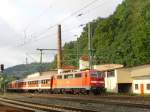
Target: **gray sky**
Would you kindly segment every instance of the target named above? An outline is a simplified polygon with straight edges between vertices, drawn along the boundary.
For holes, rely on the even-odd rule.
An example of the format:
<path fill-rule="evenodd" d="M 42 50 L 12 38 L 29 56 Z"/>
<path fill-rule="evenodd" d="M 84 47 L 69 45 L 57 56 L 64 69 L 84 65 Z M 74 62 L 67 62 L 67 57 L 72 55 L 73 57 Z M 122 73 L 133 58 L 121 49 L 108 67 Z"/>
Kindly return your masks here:
<path fill-rule="evenodd" d="M 28 63 L 39 61 L 39 52 L 35 50 L 38 48 L 56 48 L 57 32 L 57 26 L 50 28 L 50 27 L 58 24 L 62 24 L 62 35 L 63 43 L 76 39 L 75 35 L 79 36 L 82 30 L 79 26 L 99 17 L 106 17 L 113 13 L 118 5 L 123 1 L 121 0 L 0 0 L 0 52 L 1 50 L 0 57 L 0 63 L 4 63 L 8 67 L 19 64 L 25 63 L 25 58 L 28 57 Z M 54 52 L 46 51 L 44 55 L 43 61 L 50 62 L 53 58 Z M 78 17 L 77 15 L 82 13 L 82 16 Z M 87 6 L 86 5 L 92 3 L 92 4 Z M 78 13 L 73 13 L 76 12 Z"/>

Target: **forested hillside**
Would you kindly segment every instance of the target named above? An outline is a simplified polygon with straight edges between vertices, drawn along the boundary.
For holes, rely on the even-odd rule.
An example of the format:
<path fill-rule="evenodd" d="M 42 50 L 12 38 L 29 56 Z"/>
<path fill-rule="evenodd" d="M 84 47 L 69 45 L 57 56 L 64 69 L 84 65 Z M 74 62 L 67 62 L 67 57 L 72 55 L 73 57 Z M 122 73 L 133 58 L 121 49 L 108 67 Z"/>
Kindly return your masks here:
<path fill-rule="evenodd" d="M 19 65 L 13 67 L 7 68 L 4 72 L 4 74 L 9 76 L 10 78 L 14 78 L 15 79 L 24 77 L 29 74 L 42 71 L 48 71 L 50 68 L 50 63 L 41 63 L 43 64 L 37 63 L 33 63 L 29 64 L 25 64 Z"/>
<path fill-rule="evenodd" d="M 118 7 L 114 13 L 114 14 L 110 16 L 107 18 L 98 18 L 98 19 L 91 22 L 92 34 L 92 39 L 93 49 L 95 49 L 95 64 L 114 63 L 123 64 L 126 66 L 133 66 L 137 65 L 150 63 L 150 0 L 124 0 L 124 2 L 120 5 Z M 88 52 L 87 47 L 88 41 L 88 37 L 87 26 L 86 26 L 83 31 L 80 37 L 77 41 L 73 41 L 64 45 L 64 49 L 66 49 L 67 50 L 64 53 L 64 63 L 67 64 L 74 65 L 78 65 L 77 56 L 77 51 L 79 55 L 87 54 Z M 71 49 L 73 50 L 69 51 L 67 49 Z"/>

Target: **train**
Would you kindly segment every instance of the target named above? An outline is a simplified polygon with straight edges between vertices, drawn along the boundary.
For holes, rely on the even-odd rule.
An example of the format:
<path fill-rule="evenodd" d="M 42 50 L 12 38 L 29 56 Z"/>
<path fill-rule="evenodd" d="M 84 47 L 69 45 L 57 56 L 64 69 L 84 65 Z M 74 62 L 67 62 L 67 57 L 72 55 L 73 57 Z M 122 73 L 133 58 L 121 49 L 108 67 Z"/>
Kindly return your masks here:
<path fill-rule="evenodd" d="M 56 93 L 61 94 L 65 93 L 80 94 L 78 93 L 88 94 L 90 93 L 99 94 L 105 91 L 104 72 L 96 70 L 85 70 L 81 71 L 78 71 L 66 72 L 58 74 L 50 75 L 43 75 L 34 77 L 26 78 L 18 80 L 13 81 L 8 83 L 7 87 L 7 91 L 14 92 L 41 92 Z"/>

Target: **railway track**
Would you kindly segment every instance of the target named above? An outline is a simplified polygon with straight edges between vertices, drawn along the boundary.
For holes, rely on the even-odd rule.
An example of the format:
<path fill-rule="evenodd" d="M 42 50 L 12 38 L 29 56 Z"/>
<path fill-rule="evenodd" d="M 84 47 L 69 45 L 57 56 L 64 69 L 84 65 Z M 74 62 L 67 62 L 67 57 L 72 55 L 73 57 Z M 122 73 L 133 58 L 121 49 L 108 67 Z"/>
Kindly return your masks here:
<path fill-rule="evenodd" d="M 9 103 L 14 103 L 12 104 L 18 105 L 23 104 L 23 108 L 24 107 L 26 107 L 34 109 L 34 111 L 37 110 L 41 110 L 44 112 L 50 111 L 59 112 L 100 112 L 104 110 L 107 110 L 103 112 L 111 112 L 106 108 L 111 108 L 115 109 L 119 107 L 121 108 L 119 109 L 123 108 L 129 112 L 132 112 L 138 110 L 137 112 L 142 112 L 140 111 L 149 112 L 150 110 L 150 101 L 144 101 L 147 103 L 140 102 L 140 100 L 134 100 L 136 99 L 134 96 L 133 100 L 131 97 L 118 97 L 116 98 L 112 96 L 104 97 L 97 96 L 97 99 L 96 96 L 76 96 L 58 95 L 49 95 L 49 97 L 44 95 L 42 98 L 42 96 L 30 95 L 22 95 L 20 94 L 16 95 L 12 95 L 12 94 L 1 98 L 0 96 L 0 101 L 3 100 L 5 100 L 5 102 L 8 102 L 9 99 Z M 123 112 L 125 111 L 119 110 L 115 110 L 115 112 Z M 11 102 L 10 101 L 11 99 Z M 25 103 L 25 106 L 24 104 Z"/>
<path fill-rule="evenodd" d="M 86 99 L 78 98 L 80 99 L 73 98 L 73 99 L 69 97 L 68 98 L 67 97 L 63 98 L 55 98 L 60 100 L 69 101 L 80 102 L 81 104 L 86 102 L 90 103 L 94 103 L 98 104 L 99 102 L 99 104 L 114 105 L 122 106 L 133 107 L 139 108 L 150 109 L 150 101 L 149 104 L 144 104 L 141 102 L 130 101 L 133 99 L 127 99 L 123 101 L 121 97 L 120 99 L 118 98 L 116 99 L 112 98 L 108 99 L 110 98 L 105 99 L 107 98 L 97 99 Z"/>
<path fill-rule="evenodd" d="M 66 101 L 71 101 L 81 103 L 81 104 L 86 103 L 94 103 L 99 104 L 114 105 L 125 106 L 130 107 L 143 108 L 150 109 L 150 99 L 147 99 L 143 97 L 144 98 L 140 97 L 137 97 L 123 96 L 124 97 L 118 96 L 119 97 L 115 96 L 101 96 L 103 97 L 97 96 L 98 97 L 94 96 L 93 98 L 93 95 L 90 99 L 90 96 L 80 97 L 66 96 L 62 97 L 64 96 L 57 96 L 47 97 L 37 96 L 32 96 L 36 98 L 36 97 L 45 98 L 54 99 Z M 143 102 L 147 102 L 148 103 L 143 103 Z"/>
<path fill-rule="evenodd" d="M 75 108 L 73 107 L 69 107 L 65 106 L 67 107 L 56 105 L 43 105 L 29 102 L 25 101 L 21 101 L 12 99 L 4 98 L 0 98 L 0 100 L 2 104 L 14 107 L 28 110 L 34 112 L 40 112 L 38 111 L 43 112 L 52 112 L 50 111 L 57 112 L 96 112 L 96 111 L 84 109 Z"/>

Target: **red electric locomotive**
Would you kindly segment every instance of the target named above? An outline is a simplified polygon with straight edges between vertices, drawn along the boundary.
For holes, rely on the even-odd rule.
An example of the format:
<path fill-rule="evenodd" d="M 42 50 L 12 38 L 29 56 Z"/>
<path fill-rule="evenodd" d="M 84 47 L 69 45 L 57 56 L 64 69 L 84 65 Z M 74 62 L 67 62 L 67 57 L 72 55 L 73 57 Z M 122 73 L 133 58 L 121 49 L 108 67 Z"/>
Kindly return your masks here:
<path fill-rule="evenodd" d="M 62 93 L 64 92 L 79 93 L 77 92 L 83 93 L 87 93 L 92 92 L 96 94 L 104 91 L 104 72 L 102 72 L 95 70 L 86 70 L 84 71 L 72 72 L 57 74 L 59 75 L 54 76 L 53 86 L 53 90 L 54 92 L 58 92 Z"/>

